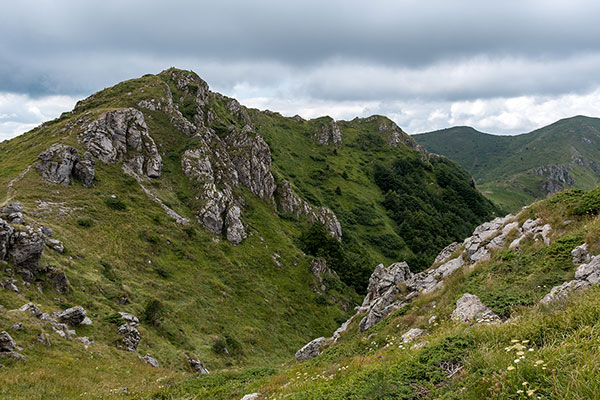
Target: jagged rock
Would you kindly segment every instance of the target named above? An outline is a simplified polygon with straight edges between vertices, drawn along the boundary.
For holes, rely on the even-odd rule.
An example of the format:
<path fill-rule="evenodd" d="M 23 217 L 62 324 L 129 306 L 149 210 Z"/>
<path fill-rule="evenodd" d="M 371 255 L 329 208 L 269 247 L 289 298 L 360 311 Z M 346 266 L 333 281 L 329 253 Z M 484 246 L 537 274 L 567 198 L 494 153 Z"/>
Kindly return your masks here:
<path fill-rule="evenodd" d="M 230 191 L 219 191 L 214 183 L 208 183 L 204 185 L 204 192 L 203 196 L 205 200 L 205 204 L 200 210 L 198 216 L 199 222 L 206 228 L 216 234 L 221 234 L 225 222 L 224 219 L 224 214 L 228 204 L 233 200 Z"/>
<path fill-rule="evenodd" d="M 10 352 L 14 351 L 16 347 L 16 343 L 12 337 L 5 331 L 1 331 L 3 332 L 0 332 L 0 352 Z"/>
<path fill-rule="evenodd" d="M 190 366 L 194 371 L 195 372 L 202 374 L 209 374 L 209 373 L 208 369 L 206 369 L 201 361 L 196 359 L 188 359 L 188 362 Z"/>
<path fill-rule="evenodd" d="M 59 241 L 55 239 L 51 238 L 46 240 L 46 245 L 53 250 L 57 252 L 62 254 L 64 251 L 64 245 Z"/>
<path fill-rule="evenodd" d="M 71 177 L 74 165 L 80 160 L 80 156 L 75 148 L 61 144 L 54 144 L 38 155 L 39 161 L 34 164 L 35 168 L 39 171 L 44 179 L 50 182 L 58 184 L 69 185 L 71 182 Z"/>
<path fill-rule="evenodd" d="M 560 285 L 553 287 L 550 292 L 543 297 L 540 301 L 541 305 L 542 304 L 548 305 L 557 301 L 565 299 L 571 293 L 576 290 L 588 288 L 590 285 L 590 283 L 584 280 L 571 280 L 573 281 L 565 282 Z"/>
<path fill-rule="evenodd" d="M 429 293 L 437 289 L 443 285 L 443 280 L 455 271 L 463 266 L 465 262 L 462 256 L 459 256 L 446 262 L 433 270 L 424 271 L 414 275 L 408 279 L 407 284 L 408 289 L 416 292 Z"/>
<path fill-rule="evenodd" d="M 342 232 L 341 225 L 338 220 L 334 213 L 330 209 L 323 207 L 318 207 L 313 210 L 308 219 L 312 222 L 318 221 L 323 224 L 327 233 L 331 236 L 341 241 L 342 237 Z"/>
<path fill-rule="evenodd" d="M 367 330 L 379 322 L 392 312 L 404 306 L 405 302 L 396 298 L 400 293 L 399 285 L 404 284 L 413 277 L 407 264 L 404 262 L 400 263 L 395 263 L 386 268 L 381 264 L 377 266 L 370 278 L 367 293 L 358 312 L 366 312 L 366 316 L 361 321 L 359 325 L 361 331 Z"/>
<path fill-rule="evenodd" d="M 322 344 L 327 340 L 324 336 L 319 338 L 315 339 L 310 342 L 304 346 L 295 353 L 295 357 L 297 361 L 302 361 L 313 358 L 320 354 Z"/>
<path fill-rule="evenodd" d="M 483 304 L 477 296 L 471 294 L 465 293 L 456 303 L 457 306 L 451 315 L 451 319 L 460 321 L 467 320 L 475 320 L 478 322 L 498 320 L 499 318 L 493 311 Z"/>
<path fill-rule="evenodd" d="M 0 261 L 4 261 L 8 253 L 9 249 L 14 232 L 14 228 L 10 226 L 7 222 L 0 218 Z"/>
<path fill-rule="evenodd" d="M 87 127 L 85 131 L 79 135 L 79 139 L 88 149 L 93 156 L 108 164 L 114 164 L 118 162 L 125 162 L 136 174 L 153 178 L 160 177 L 162 168 L 162 159 L 158 152 L 155 142 L 149 134 L 147 126 L 142 113 L 133 108 L 110 111 L 101 115 Z"/>
<path fill-rule="evenodd" d="M 425 334 L 425 330 L 417 328 L 413 328 L 408 331 L 401 336 L 403 343 L 409 343 L 414 341 L 419 337 L 424 335 Z"/>
<path fill-rule="evenodd" d="M 26 357 L 19 353 L 14 351 L 10 351 L 12 352 L 0 352 L 0 356 L 7 356 L 12 358 L 17 361 L 26 361 Z"/>
<path fill-rule="evenodd" d="M 24 327 L 22 323 L 19 322 L 14 324 L 10 327 L 11 330 L 16 331 L 23 331 L 24 329 Z"/>
<path fill-rule="evenodd" d="M 80 326 L 82 322 L 86 317 L 86 312 L 83 307 L 79 306 L 69 308 L 62 312 L 56 314 L 56 317 L 59 322 L 67 324 L 70 326 L 75 327 Z"/>
<path fill-rule="evenodd" d="M 342 134 L 337 124 L 333 119 L 329 118 L 328 122 L 325 123 L 319 127 L 316 131 L 314 135 L 315 139 L 320 143 L 326 145 L 332 143 L 339 146 L 342 142 Z"/>
<path fill-rule="evenodd" d="M 555 165 L 550 165 L 533 169 L 532 172 L 536 175 L 549 178 L 543 183 L 543 190 L 550 195 L 563 190 L 566 185 L 571 185 L 575 184 L 575 180 L 569 175 L 569 166 Z"/>
<path fill-rule="evenodd" d="M 86 187 L 92 187 L 95 176 L 95 161 L 94 161 L 91 153 L 86 151 L 78 162 L 75 163 L 72 170 L 72 175 L 82 183 Z"/>
<path fill-rule="evenodd" d="M 348 328 L 351 323 L 357 315 L 361 315 L 360 314 L 356 314 L 350 318 L 346 321 L 337 329 L 336 330 L 332 336 L 332 338 L 333 342 L 337 342 L 341 336 L 341 334 L 345 332 Z"/>
<path fill-rule="evenodd" d="M 13 279 L 13 280 L 6 279 L 3 283 L 0 283 L 0 286 L 4 288 L 5 290 L 9 290 L 15 292 L 15 293 L 19 293 L 19 290 L 17 286 L 16 287 L 17 280 Z"/>
<path fill-rule="evenodd" d="M 431 316 L 428 321 L 429 326 L 430 325 L 436 322 L 437 318 L 437 316 L 433 315 L 435 316 Z"/>
<path fill-rule="evenodd" d="M 312 207 L 305 201 L 295 194 L 291 185 L 288 181 L 282 180 L 280 184 L 277 186 L 276 193 L 277 200 L 280 207 L 284 212 L 292 214 L 297 218 L 310 215 Z"/>
<path fill-rule="evenodd" d="M 459 248 L 460 248 L 461 244 L 457 242 L 453 242 L 444 248 L 438 255 L 434 261 L 434 264 L 440 264 L 445 262 L 450 259 L 451 255 Z"/>
<path fill-rule="evenodd" d="M 47 346 L 51 346 L 50 336 L 46 333 L 44 332 L 40 332 L 40 334 L 37 338 L 37 341 Z"/>
<path fill-rule="evenodd" d="M 7 219 L 9 223 L 14 224 L 19 224 L 23 225 L 24 223 L 23 214 L 19 212 L 17 213 L 12 213 L 7 216 Z"/>
<path fill-rule="evenodd" d="M 123 336 L 122 342 L 126 349 L 132 352 L 137 352 L 137 347 L 141 339 L 140 333 L 134 326 L 127 324 L 123 324 L 118 327 L 118 334 Z"/>
<path fill-rule="evenodd" d="M 45 246 L 45 237 L 40 233 L 30 228 L 26 231 L 15 231 L 10 239 L 8 253 L 8 259 L 13 265 L 23 267 L 33 274 L 35 274 L 43 250 Z M 3 238 L 0 232 L 0 253 L 2 250 L 2 242 Z M 2 224 L 3 220 L 0 220 L 0 231 L 3 229 Z"/>
<path fill-rule="evenodd" d="M 241 209 L 236 205 L 234 205 L 229 208 L 225 219 L 226 233 L 227 240 L 233 244 L 238 244 L 242 242 L 247 236 L 244 227 L 243 223 L 241 221 Z"/>
<path fill-rule="evenodd" d="M 594 256 L 589 263 L 580 265 L 577 269 L 575 273 L 575 280 L 584 280 L 593 285 L 597 284 L 600 280 L 600 256 Z"/>
<path fill-rule="evenodd" d="M 132 326 L 136 326 L 139 324 L 139 320 L 136 316 L 129 313 L 123 312 L 119 312 L 120 315 L 124 322 Z"/>
<path fill-rule="evenodd" d="M 589 262 L 591 258 L 587 248 L 587 244 L 585 243 L 581 245 L 572 250 L 571 254 L 572 258 L 572 262 L 575 264 L 581 264 Z"/>
<path fill-rule="evenodd" d="M 147 364 L 155 368 L 159 368 L 159 362 L 149 354 L 147 354 L 143 357 L 140 357 L 141 360 Z"/>
<path fill-rule="evenodd" d="M 25 312 L 29 312 L 32 315 L 37 318 L 41 318 L 42 314 L 41 310 L 35 305 L 32 303 L 26 303 L 21 308 L 20 306 L 19 311 Z"/>
<path fill-rule="evenodd" d="M 82 336 L 84 337 L 80 337 L 76 338 L 76 340 L 81 342 L 82 343 L 86 346 L 88 346 L 94 344 L 94 341 L 90 339 L 86 336 Z"/>
<path fill-rule="evenodd" d="M 511 243 L 509 247 L 514 248 L 520 244 L 524 240 L 528 237 L 531 237 L 537 240 L 537 238 L 541 236 L 542 239 L 546 245 L 550 245 L 550 234 L 553 230 L 549 224 L 542 225 L 542 220 L 538 218 L 535 220 L 529 219 L 524 222 L 519 231 L 521 235 Z"/>

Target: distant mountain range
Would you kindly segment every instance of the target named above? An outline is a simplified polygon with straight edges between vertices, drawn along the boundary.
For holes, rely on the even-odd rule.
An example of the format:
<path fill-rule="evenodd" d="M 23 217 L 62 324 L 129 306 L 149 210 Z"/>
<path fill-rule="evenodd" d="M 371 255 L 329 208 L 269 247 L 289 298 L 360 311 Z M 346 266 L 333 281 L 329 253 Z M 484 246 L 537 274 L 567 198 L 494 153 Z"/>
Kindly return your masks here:
<path fill-rule="evenodd" d="M 552 124 L 528 133 L 512 136 L 503 136 L 484 133 L 469 127 L 462 126 L 414 135 L 413 138 L 431 152 L 443 155 L 459 163 L 471 173 L 481 191 L 489 198 L 508 211 L 514 211 L 531 202 L 567 188 L 590 189 L 600 184 L 600 119 L 582 116 L 578 116 L 557 121 Z"/>

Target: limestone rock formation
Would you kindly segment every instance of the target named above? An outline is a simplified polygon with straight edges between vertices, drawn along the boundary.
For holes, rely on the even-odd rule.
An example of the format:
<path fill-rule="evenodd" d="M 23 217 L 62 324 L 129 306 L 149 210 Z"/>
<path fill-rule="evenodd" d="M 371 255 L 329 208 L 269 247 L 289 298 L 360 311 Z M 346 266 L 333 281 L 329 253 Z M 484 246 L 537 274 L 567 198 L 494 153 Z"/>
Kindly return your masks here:
<path fill-rule="evenodd" d="M 308 359 L 313 358 L 320 354 L 321 350 L 321 347 L 326 340 L 325 336 L 315 339 L 310 342 L 304 346 L 295 353 L 295 357 L 297 361 L 303 361 Z"/>
<path fill-rule="evenodd" d="M 86 312 L 84 308 L 80 306 L 75 306 L 57 314 L 56 317 L 59 322 L 68 324 L 69 326 L 76 327 L 80 325 L 86 317 Z"/>
<path fill-rule="evenodd" d="M 556 193 L 565 189 L 566 186 L 574 185 L 575 181 L 569 173 L 569 167 L 561 165 L 550 165 L 542 167 L 536 168 L 531 171 L 536 175 L 548 178 L 543 184 L 544 191 L 549 195 Z"/>
<path fill-rule="evenodd" d="M 133 326 L 129 324 L 125 323 L 118 327 L 117 333 L 122 336 L 122 343 L 126 349 L 132 352 L 136 352 L 138 345 L 141 340 L 140 332 Z"/>
<path fill-rule="evenodd" d="M 575 279 L 552 288 L 550 292 L 539 302 L 548 305 L 557 301 L 565 298 L 572 292 L 581 289 L 585 289 L 600 282 L 600 254 L 591 258 L 590 262 L 586 264 L 581 264 L 577 269 L 575 273 Z"/>
<path fill-rule="evenodd" d="M 158 361 L 149 354 L 146 354 L 146 355 L 142 357 L 140 355 L 140 359 L 147 364 L 155 368 L 159 368 L 160 366 Z"/>
<path fill-rule="evenodd" d="M 408 331 L 401 336 L 403 343 L 409 343 L 413 342 L 418 338 L 426 333 L 426 331 L 422 329 L 418 328 L 413 328 Z"/>
<path fill-rule="evenodd" d="M 572 250 L 571 254 L 573 263 L 578 265 L 581 264 L 589 262 L 591 258 L 587 248 L 587 244 L 585 243 L 581 245 Z"/>
<path fill-rule="evenodd" d="M 226 237 L 229 242 L 233 244 L 238 244 L 242 242 L 247 236 L 244 226 L 241 220 L 241 210 L 239 206 L 235 205 L 232 205 L 227 212 L 225 220 L 226 232 Z"/>
<path fill-rule="evenodd" d="M 0 352 L 11 352 L 15 350 L 16 346 L 16 344 L 14 340 L 6 331 L 2 331 L 1 333 L 0 331 Z"/>
<path fill-rule="evenodd" d="M 500 319 L 493 311 L 483 304 L 477 296 L 467 293 L 465 293 L 456 303 L 457 306 L 451 315 L 451 319 L 461 321 L 470 321 L 474 320 L 478 323 L 483 322 L 491 322 Z"/>
<path fill-rule="evenodd" d="M 134 108 L 127 108 L 107 112 L 101 115 L 94 121 L 87 126 L 86 130 L 79 135 L 80 142 L 84 144 L 93 156 L 108 164 L 113 164 L 124 161 L 137 175 L 153 178 L 160 177 L 162 168 L 162 160 L 155 143 L 149 133 L 143 114 Z"/>
<path fill-rule="evenodd" d="M 90 153 L 86 152 L 82 158 L 74 147 L 61 144 L 53 144 L 38 156 L 39 161 L 34 164 L 35 168 L 39 171 L 43 179 L 53 183 L 67 185 L 71 184 L 75 178 L 81 181 L 84 186 L 91 187 L 95 176 L 95 164 Z"/>
<path fill-rule="evenodd" d="M 16 266 L 23 267 L 25 272 L 22 275 L 28 280 L 32 280 L 36 272 L 39 261 L 45 245 L 45 238 L 40 229 L 35 229 L 27 225 L 24 230 L 16 230 L 0 218 L 0 261 L 7 260 Z"/>
<path fill-rule="evenodd" d="M 453 242 L 444 248 L 438 255 L 434 260 L 434 264 L 437 263 L 443 263 L 449 260 L 449 259 L 454 252 L 460 248 L 461 244 L 457 242 Z"/>
<path fill-rule="evenodd" d="M 336 145 L 340 145 L 342 142 L 342 134 L 335 120 L 328 118 L 327 122 L 318 127 L 314 134 L 315 139 L 320 143 L 324 145 L 329 145 L 330 143 Z"/>
<path fill-rule="evenodd" d="M 325 291 L 326 287 L 324 284 L 324 278 L 327 276 L 337 276 L 337 274 L 327 266 L 326 260 L 321 258 L 317 258 L 312 260 L 310 265 L 313 275 L 318 279 L 319 283 L 319 287 L 321 291 Z"/>

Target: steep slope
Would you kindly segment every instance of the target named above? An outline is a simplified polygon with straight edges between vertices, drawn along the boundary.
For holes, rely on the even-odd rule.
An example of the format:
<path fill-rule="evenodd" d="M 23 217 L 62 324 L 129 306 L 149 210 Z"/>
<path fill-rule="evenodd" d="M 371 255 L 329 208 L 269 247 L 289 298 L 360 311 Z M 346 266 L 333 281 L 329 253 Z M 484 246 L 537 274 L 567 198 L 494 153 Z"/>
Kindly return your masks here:
<path fill-rule="evenodd" d="M 245 108 L 235 100 L 210 91 L 207 84 L 192 72 L 171 69 L 115 85 L 79 102 L 74 110 L 10 141 L 0 143 L 0 188 L 4 188 L 0 228 L 0 329 L 14 338 L 27 362 L 4 357 L 2 396 L 31 398 L 107 397 L 126 387 L 141 393 L 159 389 L 171 377 L 253 366 L 258 377 L 273 372 L 273 366 L 289 358 L 306 340 L 329 333 L 349 317 L 376 264 L 401 259 L 418 260 L 424 268 L 447 243 L 464 238 L 477 224 L 493 216 L 495 208 L 475 190 L 467 173 L 453 162 L 430 155 L 387 118 L 381 116 L 337 122 L 327 117 L 308 121 Z M 422 209 L 417 220 L 402 221 L 405 210 L 392 200 L 404 189 L 403 180 L 411 182 L 404 201 Z M 452 222 L 452 228 L 433 223 L 441 216 Z"/>
<path fill-rule="evenodd" d="M 535 200 L 564 189 L 574 187 L 584 189 L 591 189 L 600 183 L 600 119 L 581 116 L 565 119 L 526 134 L 511 136 L 502 136 L 485 134 L 468 127 L 457 127 L 412 136 L 430 151 L 444 155 L 456 161 L 471 172 L 480 188 L 488 197 L 507 209 L 513 211 Z"/>
<path fill-rule="evenodd" d="M 438 260 L 426 273 L 412 274 L 405 262 L 379 266 L 371 278 L 368 293 L 359 312 L 342 333 L 321 341 L 311 350 L 312 359 L 288 362 L 274 371 L 221 376 L 229 384 L 217 393 L 215 377 L 191 379 L 161 390 L 154 395 L 159 398 L 182 399 L 195 394 L 200 398 L 240 399 L 244 393 L 252 394 L 254 399 L 487 399 L 528 398 L 544 399 L 600 397 L 600 373 L 596 366 L 600 357 L 597 331 L 600 327 L 600 254 L 600 189 L 585 193 L 578 190 L 569 190 L 537 203 L 515 216 L 510 215 L 481 225 L 463 243 L 441 252 Z M 390 300 L 400 304 L 384 318 L 365 330 L 362 323 L 379 304 Z M 489 252 L 485 258 L 474 258 L 481 248 Z"/>

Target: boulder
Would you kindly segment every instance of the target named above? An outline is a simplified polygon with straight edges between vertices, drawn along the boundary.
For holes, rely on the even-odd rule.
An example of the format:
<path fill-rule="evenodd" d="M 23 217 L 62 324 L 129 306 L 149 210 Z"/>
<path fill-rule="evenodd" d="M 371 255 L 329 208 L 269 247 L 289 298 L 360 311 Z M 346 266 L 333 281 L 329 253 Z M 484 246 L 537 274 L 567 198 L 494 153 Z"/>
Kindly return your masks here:
<path fill-rule="evenodd" d="M 418 337 L 423 336 L 426 332 L 425 330 L 417 328 L 413 328 L 408 331 L 401 336 L 403 343 L 409 343 L 415 341 Z"/>
<path fill-rule="evenodd" d="M 581 264 L 589 262 L 591 258 L 587 248 L 587 244 L 585 243 L 581 245 L 572 250 L 571 254 L 573 263 L 578 265 Z"/>
<path fill-rule="evenodd" d="M 2 331 L 1 333 L 0 331 L 0 352 L 12 352 L 16 349 L 16 344 L 14 340 L 6 331 Z"/>
<path fill-rule="evenodd" d="M 575 273 L 575 279 L 552 288 L 550 292 L 543 297 L 540 301 L 540 303 L 547 305 L 566 298 L 571 293 L 576 290 L 585 289 L 592 285 L 600 284 L 600 256 L 593 256 L 588 264 L 580 264 Z"/>
<path fill-rule="evenodd" d="M 201 361 L 196 359 L 188 359 L 188 362 L 193 371 L 202 374 L 209 374 L 209 371 L 205 367 Z"/>
<path fill-rule="evenodd" d="M 140 341 L 141 341 L 141 337 L 139 332 L 134 326 L 127 324 L 123 324 L 118 327 L 118 334 L 123 336 L 122 339 L 122 343 L 126 349 L 132 352 L 136 352 Z"/>
<path fill-rule="evenodd" d="M 327 339 L 324 337 L 320 337 L 315 339 L 308 343 L 300 349 L 295 353 L 295 357 L 297 361 L 302 361 L 313 358 L 320 354 L 322 345 Z"/>
<path fill-rule="evenodd" d="M 454 252 L 460 248 L 461 244 L 457 242 L 453 242 L 444 248 L 438 255 L 434 260 L 434 264 L 441 264 L 449 260 L 451 256 Z"/>
<path fill-rule="evenodd" d="M 24 209 L 24 208 L 23 204 L 19 201 L 15 201 L 8 204 L 0 209 L 0 214 L 5 216 L 8 215 L 15 213 L 22 213 Z"/>
<path fill-rule="evenodd" d="M 58 271 L 52 274 L 52 280 L 54 284 L 55 288 L 59 294 L 65 294 L 69 292 L 69 282 L 65 272 L 61 271 Z"/>
<path fill-rule="evenodd" d="M 61 254 L 64 252 L 64 245 L 59 241 L 55 239 L 51 238 L 50 238 L 46 240 L 46 245 L 53 250 Z"/>
<path fill-rule="evenodd" d="M 124 312 L 119 312 L 120 315 L 124 322 L 132 326 L 137 326 L 139 323 L 139 318 L 132 314 Z"/>
<path fill-rule="evenodd" d="M 25 304 L 19 308 L 19 311 L 25 312 L 29 312 L 32 315 L 37 318 L 41 318 L 43 314 L 42 313 L 40 309 L 35 305 L 32 303 L 27 303 Z"/>
<path fill-rule="evenodd" d="M 39 171 L 42 176 L 42 178 L 49 182 L 58 184 L 69 185 L 72 179 L 72 172 L 75 164 L 81 160 L 77 150 L 73 147 L 61 144 L 54 144 L 38 155 L 39 162 L 38 160 L 33 166 Z"/>
<path fill-rule="evenodd" d="M 22 267 L 30 271 L 32 275 L 35 275 L 40 258 L 45 245 L 45 238 L 41 232 L 34 231 L 31 227 L 24 231 L 14 231 L 10 239 L 7 257 L 8 261 L 17 266 Z M 0 232 L 0 252 L 2 251 L 2 235 Z M 1 219 L 0 221 L 0 231 L 3 229 Z"/>
<path fill-rule="evenodd" d="M 225 219 L 226 233 L 226 237 L 229 242 L 233 244 L 238 244 L 242 242 L 247 236 L 244 226 L 241 220 L 241 209 L 237 205 L 233 205 L 228 209 Z"/>
<path fill-rule="evenodd" d="M 83 307 L 79 306 L 75 306 L 68 309 L 62 312 L 56 314 L 56 317 L 59 322 L 64 323 L 72 327 L 80 326 L 83 321 L 86 317 L 86 312 Z"/>
<path fill-rule="evenodd" d="M 14 324 L 10 327 L 11 330 L 16 331 L 23 331 L 24 329 L 24 327 L 22 323 L 19 322 Z"/>
<path fill-rule="evenodd" d="M 451 319 L 460 321 L 469 320 L 474 320 L 477 322 L 487 322 L 495 320 L 499 320 L 499 318 L 493 311 L 483 304 L 477 296 L 466 293 L 456 303 L 457 306 L 451 315 Z"/>
<path fill-rule="evenodd" d="M 146 356 L 140 357 L 140 358 L 142 361 L 151 366 L 155 368 L 159 368 L 160 367 L 158 361 L 149 354 L 144 355 Z"/>
<path fill-rule="evenodd" d="M 72 170 L 72 175 L 78 180 L 86 187 L 92 187 L 95 177 L 95 162 L 91 153 L 86 151 L 78 162 L 75 163 Z"/>

